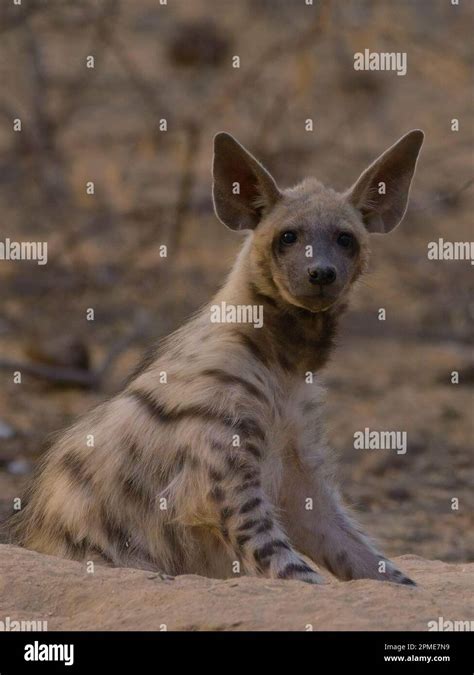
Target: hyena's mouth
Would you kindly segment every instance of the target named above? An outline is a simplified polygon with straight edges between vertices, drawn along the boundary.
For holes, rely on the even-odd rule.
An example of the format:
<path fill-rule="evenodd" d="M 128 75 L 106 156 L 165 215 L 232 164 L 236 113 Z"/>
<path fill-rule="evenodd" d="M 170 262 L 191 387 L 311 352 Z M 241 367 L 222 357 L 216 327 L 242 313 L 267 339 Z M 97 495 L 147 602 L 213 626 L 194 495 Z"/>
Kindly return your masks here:
<path fill-rule="evenodd" d="M 329 293 L 323 289 L 321 292 L 304 295 L 300 295 L 282 294 L 286 302 L 294 306 L 302 308 L 314 313 L 326 311 L 335 305 L 341 297 L 341 293 Z"/>
<path fill-rule="evenodd" d="M 335 305 L 342 297 L 344 289 L 330 291 L 326 288 L 322 287 L 317 287 L 312 294 L 294 296 L 294 303 L 313 312 L 322 312 L 326 311 Z"/>
<path fill-rule="evenodd" d="M 304 306 L 314 312 L 324 312 L 328 310 L 338 302 L 339 296 L 333 298 L 323 297 L 308 299 L 308 303 Z"/>
<path fill-rule="evenodd" d="M 276 294 L 285 304 L 307 310 L 313 313 L 324 312 L 334 305 L 341 297 L 345 290 L 345 286 L 341 287 L 332 286 L 316 285 L 311 287 L 309 293 L 302 293 L 295 289 L 292 289 L 290 284 L 287 279 L 280 277 L 279 270 L 275 270 L 272 275 L 271 280 Z"/>
<path fill-rule="evenodd" d="M 319 284 L 313 285 L 309 284 L 303 285 L 300 278 L 295 283 L 291 284 L 291 279 L 285 278 L 278 269 L 273 270 L 271 279 L 274 287 L 274 295 L 278 295 L 280 300 L 285 304 L 291 306 L 301 308 L 313 313 L 322 312 L 326 311 L 338 302 L 347 291 L 348 285 L 340 281 L 330 285 Z"/>

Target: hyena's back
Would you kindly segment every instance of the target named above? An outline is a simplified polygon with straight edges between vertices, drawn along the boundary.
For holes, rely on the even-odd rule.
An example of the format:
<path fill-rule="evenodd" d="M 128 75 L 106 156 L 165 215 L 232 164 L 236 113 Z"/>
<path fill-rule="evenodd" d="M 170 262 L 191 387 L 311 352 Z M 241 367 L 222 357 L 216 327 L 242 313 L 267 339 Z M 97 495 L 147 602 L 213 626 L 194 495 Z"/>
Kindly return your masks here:
<path fill-rule="evenodd" d="M 231 511 L 222 501 L 219 480 L 235 471 L 235 481 L 231 478 L 230 491 L 247 490 L 249 499 L 261 457 L 258 448 L 262 428 L 274 426 L 274 403 L 268 390 L 266 397 L 255 398 L 256 391 L 263 391 L 262 364 L 249 358 L 248 345 L 231 334 L 224 336 L 222 330 L 216 340 L 209 336 L 197 355 L 181 342 L 179 355 L 170 346 L 166 359 L 158 359 L 123 392 L 88 414 L 59 438 L 46 455 L 14 526 L 20 544 L 44 553 L 78 559 L 90 559 L 97 553 L 114 564 L 157 569 L 169 574 L 194 573 L 217 577 L 230 576 L 235 555 L 222 534 L 222 513 Z M 234 435 L 241 437 L 246 447 L 231 448 Z M 243 354 L 247 357 L 245 380 L 241 378 Z M 164 371 L 169 382 L 160 383 Z"/>
<path fill-rule="evenodd" d="M 21 544 L 41 552 L 68 557 L 80 558 L 89 553 L 100 552 L 114 560 L 117 547 L 117 535 L 127 532 L 124 528 L 125 515 L 119 517 L 126 505 L 125 499 L 120 510 L 115 507 L 118 496 L 115 492 L 119 484 L 119 474 L 129 454 L 131 462 L 134 452 L 133 437 L 120 438 L 127 427 L 133 432 L 131 404 L 120 396 L 102 405 L 65 432 L 48 451 L 26 498 L 26 504 L 14 523 Z M 133 473 L 130 474 L 130 495 L 133 488 Z"/>
<path fill-rule="evenodd" d="M 22 545 L 44 553 L 78 559 L 87 559 L 97 553 L 115 564 L 158 569 L 174 574 L 184 571 L 204 571 L 193 568 L 200 559 L 203 570 L 209 566 L 209 560 L 203 560 L 208 548 L 211 561 L 219 554 L 218 541 L 214 535 L 207 536 L 205 504 L 199 504 L 195 498 L 200 496 L 193 487 L 198 478 L 192 457 L 176 447 L 174 442 L 133 395 L 123 394 L 102 405 L 65 433 L 49 450 L 26 499 L 26 504 L 16 518 L 14 528 Z M 199 556 L 192 556 L 198 544 L 201 550 Z"/>

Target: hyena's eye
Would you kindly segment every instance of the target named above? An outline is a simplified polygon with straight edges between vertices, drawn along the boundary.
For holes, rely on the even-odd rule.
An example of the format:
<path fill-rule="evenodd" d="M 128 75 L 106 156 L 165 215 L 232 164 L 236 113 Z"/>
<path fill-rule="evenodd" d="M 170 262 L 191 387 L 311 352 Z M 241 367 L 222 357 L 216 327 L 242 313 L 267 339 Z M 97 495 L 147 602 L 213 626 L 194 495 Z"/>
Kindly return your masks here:
<path fill-rule="evenodd" d="M 281 243 L 288 245 L 295 243 L 297 239 L 297 236 L 296 232 L 292 231 L 286 231 L 281 234 L 280 239 Z"/>
<path fill-rule="evenodd" d="M 344 232 L 338 235 L 337 242 L 341 247 L 348 249 L 348 248 L 352 248 L 354 244 L 354 238 L 352 234 L 345 232 Z"/>

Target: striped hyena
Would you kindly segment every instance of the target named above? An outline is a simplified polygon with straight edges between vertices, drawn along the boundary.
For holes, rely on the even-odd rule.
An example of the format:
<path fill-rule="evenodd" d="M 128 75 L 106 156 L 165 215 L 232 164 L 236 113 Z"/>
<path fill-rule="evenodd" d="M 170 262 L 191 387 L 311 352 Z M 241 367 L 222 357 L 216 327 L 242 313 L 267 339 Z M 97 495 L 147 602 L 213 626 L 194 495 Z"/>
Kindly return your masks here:
<path fill-rule="evenodd" d="M 59 437 L 47 453 L 27 495 L 26 504 L 13 521 L 20 544 L 48 554 L 86 560 L 95 553 L 113 564 L 158 570 L 171 575 L 191 573 L 224 578 L 239 572 L 318 583 L 321 579 L 310 560 L 344 580 L 366 578 L 413 583 L 382 556 L 349 515 L 336 488 L 323 428 L 322 389 L 316 374 L 328 360 L 339 319 L 346 306 L 348 292 L 367 264 L 370 233 L 388 233 L 403 219 L 423 133 L 417 130 L 409 132 L 377 159 L 345 193 L 337 193 L 311 178 L 291 189 L 280 190 L 267 170 L 231 136 L 223 132 L 216 136 L 213 170 L 213 197 L 217 217 L 232 230 L 250 230 L 227 281 L 208 306 L 166 340 L 118 395 L 96 408 Z"/>

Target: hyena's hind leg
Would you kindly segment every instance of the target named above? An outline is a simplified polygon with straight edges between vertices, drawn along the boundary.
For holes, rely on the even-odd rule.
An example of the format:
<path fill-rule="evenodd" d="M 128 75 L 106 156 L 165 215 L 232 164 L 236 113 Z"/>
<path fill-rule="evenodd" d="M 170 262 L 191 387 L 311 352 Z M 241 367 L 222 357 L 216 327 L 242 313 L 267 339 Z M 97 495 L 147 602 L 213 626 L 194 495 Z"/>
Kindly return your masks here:
<path fill-rule="evenodd" d="M 282 579 L 297 579 L 311 583 L 323 583 L 322 577 L 307 564 L 293 548 L 275 515 L 275 509 L 263 490 L 261 482 L 260 457 L 261 452 L 253 443 L 248 443 L 237 449 L 229 450 L 218 444 L 214 444 L 214 450 L 218 456 L 208 470 L 209 499 L 214 505 L 218 526 L 222 539 L 235 557 L 235 561 L 240 561 L 246 573 Z"/>
<path fill-rule="evenodd" d="M 408 585 L 417 585 L 413 581 L 396 568 L 394 564 L 382 555 L 354 521 L 344 506 L 335 487 L 331 483 L 327 476 L 321 475 L 316 471 L 303 471 L 295 466 L 290 473 L 285 476 L 285 493 L 283 499 L 283 506 L 288 532 L 296 546 L 318 564 L 324 567 L 339 579 L 348 580 L 368 578 Z M 308 509 L 308 498 L 312 507 Z"/>

